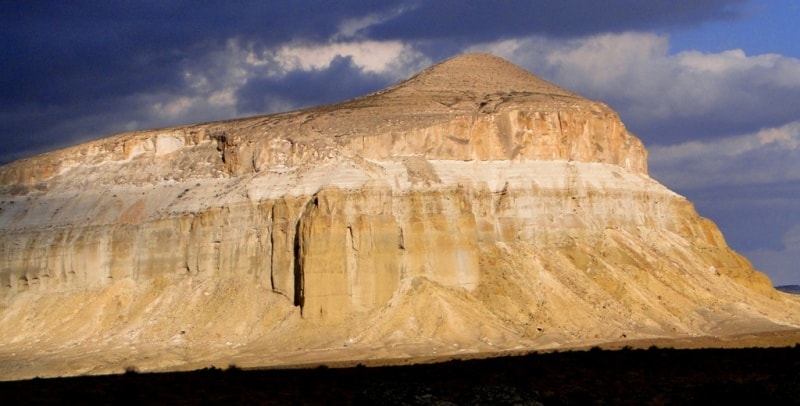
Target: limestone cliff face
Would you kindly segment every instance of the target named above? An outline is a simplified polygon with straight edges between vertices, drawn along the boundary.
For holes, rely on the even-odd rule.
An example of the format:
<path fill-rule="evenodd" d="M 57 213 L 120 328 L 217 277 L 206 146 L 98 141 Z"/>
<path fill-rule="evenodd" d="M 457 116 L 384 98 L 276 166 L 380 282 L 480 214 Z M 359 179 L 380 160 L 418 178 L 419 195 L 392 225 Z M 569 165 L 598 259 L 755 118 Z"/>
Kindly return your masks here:
<path fill-rule="evenodd" d="M 715 224 L 698 216 L 689 202 L 647 177 L 645 149 L 609 108 L 549 84 L 499 58 L 477 54 L 451 59 L 389 89 L 341 104 L 261 117 L 125 134 L 0 166 L 0 351 L 17 352 L 33 343 L 76 364 L 71 348 L 117 349 L 148 345 L 182 349 L 181 356 L 147 366 L 165 368 L 209 359 L 208 348 L 266 353 L 260 364 L 281 363 L 280 353 L 338 347 L 371 349 L 373 357 L 409 354 L 402 345 L 425 342 L 457 349 L 540 348 L 629 337 L 714 334 L 756 319 L 760 326 L 800 325 L 798 301 L 772 290 L 769 280 L 728 247 Z M 7 376 L 19 376 L 32 361 L 22 358 Z M 72 367 L 69 372 L 103 372 Z"/>
<path fill-rule="evenodd" d="M 627 131 L 617 115 L 604 104 L 588 100 L 546 82 L 499 58 L 475 54 L 460 57 L 435 66 L 404 82 L 374 94 L 339 104 L 262 117 L 125 134 L 12 163 L 0 168 L 0 185 L 16 185 L 16 192 L 45 187 L 60 179 L 74 178 L 88 169 L 116 169 L 115 165 L 125 165 L 125 174 L 92 172 L 92 180 L 113 185 L 227 176 L 240 176 L 283 167 L 300 167 L 356 159 L 385 160 L 400 156 L 423 156 L 427 159 L 481 161 L 504 160 L 567 160 L 608 163 L 620 166 L 633 173 L 645 174 L 647 157 L 641 142 Z"/>

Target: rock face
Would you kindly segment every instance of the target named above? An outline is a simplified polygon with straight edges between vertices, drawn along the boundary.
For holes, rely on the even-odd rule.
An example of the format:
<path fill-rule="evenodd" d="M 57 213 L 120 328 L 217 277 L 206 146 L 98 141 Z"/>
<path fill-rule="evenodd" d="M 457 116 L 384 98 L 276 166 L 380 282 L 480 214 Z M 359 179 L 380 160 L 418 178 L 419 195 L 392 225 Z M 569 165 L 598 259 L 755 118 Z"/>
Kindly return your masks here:
<path fill-rule="evenodd" d="M 497 57 L 474 53 L 448 60 L 388 89 L 344 103 L 267 116 L 124 134 L 0 166 L 0 354 L 4 361 L 0 377 L 121 371 L 123 361 L 145 369 L 201 367 L 220 357 L 254 365 L 524 348 L 549 348 L 632 338 L 728 333 L 800 326 L 800 301 L 773 289 L 768 279 L 727 246 L 715 224 L 698 216 L 690 203 L 647 176 L 646 151 L 611 109 L 548 83 Z"/>

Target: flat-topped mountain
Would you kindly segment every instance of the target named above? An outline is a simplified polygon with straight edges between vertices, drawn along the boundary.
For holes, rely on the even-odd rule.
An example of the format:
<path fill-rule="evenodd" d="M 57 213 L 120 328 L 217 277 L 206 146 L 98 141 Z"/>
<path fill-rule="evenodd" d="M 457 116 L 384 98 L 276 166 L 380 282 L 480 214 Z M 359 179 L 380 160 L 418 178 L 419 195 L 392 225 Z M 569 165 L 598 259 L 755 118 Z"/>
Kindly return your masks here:
<path fill-rule="evenodd" d="M 385 359 L 521 349 L 565 348 L 626 339 L 716 335 L 790 328 L 800 326 L 800 300 L 772 289 L 770 281 L 728 247 L 714 223 L 697 215 L 690 202 L 647 177 L 645 149 L 606 105 L 577 96 L 492 55 L 472 54 L 452 58 L 390 88 L 343 103 L 266 116 L 123 134 L 0 166 L 0 375 L 0 379 L 66 374 L 119 372 L 129 365 L 144 370 L 197 368 L 216 363 L 258 366 L 375 358 Z"/>
<path fill-rule="evenodd" d="M 338 104 L 266 116 L 165 129 L 128 133 L 19 161 L 0 168 L 0 184 L 17 184 L 35 186 L 40 182 L 60 177 L 73 178 L 88 165 L 125 163 L 126 168 L 138 168 L 124 178 L 96 173 L 92 177 L 107 184 L 152 182 L 170 178 L 203 178 L 245 174 L 278 167 L 324 164 L 357 157 L 380 160 L 398 156 L 423 156 L 429 159 L 472 161 L 508 160 L 566 160 L 611 163 L 637 173 L 646 173 L 646 153 L 640 141 L 628 133 L 616 114 L 604 104 L 587 100 L 540 79 L 505 60 L 486 54 L 468 54 L 436 65 L 405 81 L 379 92 Z"/>

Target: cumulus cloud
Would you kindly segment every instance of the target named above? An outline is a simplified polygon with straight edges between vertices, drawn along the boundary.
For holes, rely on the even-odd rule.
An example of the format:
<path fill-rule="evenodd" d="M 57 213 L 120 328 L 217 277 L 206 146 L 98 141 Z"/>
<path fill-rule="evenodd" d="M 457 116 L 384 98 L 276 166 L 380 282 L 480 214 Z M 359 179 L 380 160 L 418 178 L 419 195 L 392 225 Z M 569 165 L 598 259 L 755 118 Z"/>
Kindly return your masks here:
<path fill-rule="evenodd" d="M 350 57 L 354 65 L 365 73 L 384 75 L 391 78 L 398 79 L 411 73 L 407 70 L 423 63 L 429 64 L 430 60 L 410 46 L 399 41 L 360 41 L 356 42 L 341 42 L 295 46 L 291 45 L 282 46 L 275 52 L 273 57 L 280 65 L 284 72 L 295 70 L 326 70 L 337 56 L 343 56 Z"/>
<path fill-rule="evenodd" d="M 361 41 L 308 43 L 287 43 L 274 48 L 262 48 L 250 43 L 231 40 L 225 48 L 208 55 L 196 68 L 187 68 L 185 79 L 192 84 L 185 89 L 195 94 L 195 103 L 216 109 L 224 108 L 229 117 L 269 113 L 339 101 L 372 92 L 404 78 L 414 70 L 431 63 L 429 59 L 412 47 L 396 41 Z"/>
<path fill-rule="evenodd" d="M 654 177 L 671 186 L 682 190 L 703 188 L 726 185 L 747 185 L 800 181 L 800 121 L 795 121 L 780 127 L 764 129 L 754 133 L 706 140 L 690 141 L 667 146 L 654 146 L 650 148 L 650 171 Z"/>

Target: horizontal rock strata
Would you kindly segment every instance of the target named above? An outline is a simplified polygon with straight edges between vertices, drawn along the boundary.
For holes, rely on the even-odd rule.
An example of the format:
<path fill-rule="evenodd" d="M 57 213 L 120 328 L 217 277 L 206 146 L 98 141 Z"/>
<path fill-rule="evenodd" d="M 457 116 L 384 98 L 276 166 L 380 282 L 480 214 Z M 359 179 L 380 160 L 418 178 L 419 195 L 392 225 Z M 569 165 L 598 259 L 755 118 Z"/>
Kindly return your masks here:
<path fill-rule="evenodd" d="M 768 279 L 727 246 L 715 224 L 697 215 L 690 202 L 647 177 L 646 150 L 608 107 L 560 89 L 502 60 L 486 55 L 467 55 L 445 62 L 384 91 L 340 104 L 268 116 L 124 134 L 0 166 L 0 355 L 9 361 L 0 378 L 18 377 L 49 370 L 59 374 L 112 372 L 122 358 L 147 369 L 188 367 L 224 357 L 258 365 L 319 360 L 336 349 L 344 357 L 395 357 L 521 348 L 550 348 L 630 338 L 712 334 L 800 326 L 798 300 L 773 290 Z M 86 353 L 100 353 L 107 361 L 93 363 Z"/>

